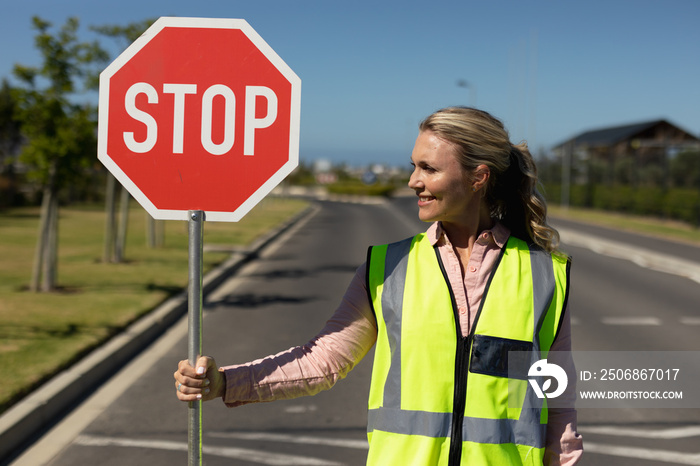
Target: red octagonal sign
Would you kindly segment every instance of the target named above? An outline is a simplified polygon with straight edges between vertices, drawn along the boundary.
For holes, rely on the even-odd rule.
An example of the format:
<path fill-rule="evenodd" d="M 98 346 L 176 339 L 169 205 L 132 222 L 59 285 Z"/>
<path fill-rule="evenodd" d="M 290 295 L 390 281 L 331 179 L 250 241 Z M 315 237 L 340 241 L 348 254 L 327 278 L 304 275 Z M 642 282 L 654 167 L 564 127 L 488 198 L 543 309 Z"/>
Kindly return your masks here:
<path fill-rule="evenodd" d="M 189 18 L 160 18 L 100 75 L 98 158 L 155 219 L 187 220 L 189 210 L 205 210 L 206 220 L 238 221 L 298 165 L 301 80 L 244 20 Z"/>

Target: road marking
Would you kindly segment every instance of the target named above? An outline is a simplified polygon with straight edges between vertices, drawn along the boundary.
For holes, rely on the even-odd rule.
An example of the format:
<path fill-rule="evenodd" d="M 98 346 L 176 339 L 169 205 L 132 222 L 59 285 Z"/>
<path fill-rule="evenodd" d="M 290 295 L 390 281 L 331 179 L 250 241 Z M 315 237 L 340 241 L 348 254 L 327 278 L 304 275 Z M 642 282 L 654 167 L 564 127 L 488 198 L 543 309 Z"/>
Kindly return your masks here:
<path fill-rule="evenodd" d="M 683 453 L 675 451 L 663 450 L 657 450 L 635 447 L 628 447 L 587 442 L 584 442 L 584 451 L 587 453 L 594 453 L 598 454 L 648 460 L 660 462 L 689 465 L 700 465 L 700 454 L 696 453 Z"/>
<path fill-rule="evenodd" d="M 204 445 L 202 451 L 207 455 L 243 460 L 255 463 L 274 466 L 341 466 L 342 463 L 309 457 L 285 454 L 272 453 L 249 449 L 230 447 L 220 447 Z M 188 445 L 184 442 L 179 442 L 156 440 L 143 440 L 85 435 L 81 435 L 74 440 L 77 445 L 102 447 L 111 446 L 153 449 L 176 451 L 188 451 Z"/>
<path fill-rule="evenodd" d="M 696 436 L 700 436 L 700 426 L 689 426 L 676 428 L 658 429 L 651 430 L 647 429 L 627 428 L 616 426 L 590 426 L 577 429 L 582 433 L 599 434 L 618 436 L 623 436 L 641 438 L 664 439 L 675 439 L 692 437 Z"/>
<path fill-rule="evenodd" d="M 284 408 L 284 413 L 295 414 L 302 414 L 310 412 L 314 412 L 318 409 L 316 405 L 291 405 L 293 406 L 288 406 Z"/>
<path fill-rule="evenodd" d="M 657 326 L 661 325 L 661 319 L 654 317 L 606 317 L 601 319 L 601 322 L 606 325 L 625 325 L 650 326 Z"/>
<path fill-rule="evenodd" d="M 599 237 L 580 233 L 573 230 L 557 228 L 563 243 L 573 246 L 583 247 L 600 254 L 615 258 L 628 260 L 644 268 L 674 275 L 685 277 L 700 284 L 700 264 L 695 262 L 623 243 L 604 239 Z"/>
<path fill-rule="evenodd" d="M 654 317 L 607 317 L 601 319 L 601 323 L 608 325 L 648 325 L 653 326 L 662 325 L 663 322 L 659 319 Z M 691 316 L 679 317 L 679 322 L 681 325 L 696 326 L 700 326 L 700 317 Z M 583 324 L 579 318 L 571 317 L 571 326 Z"/>
<path fill-rule="evenodd" d="M 307 436 L 298 436 L 286 434 L 281 434 L 261 432 L 211 432 L 206 435 L 218 438 L 226 438 L 242 440 L 264 440 L 278 442 L 285 442 L 298 444 L 319 445 L 365 450 L 368 450 L 368 440 L 362 440 L 317 437 Z"/>

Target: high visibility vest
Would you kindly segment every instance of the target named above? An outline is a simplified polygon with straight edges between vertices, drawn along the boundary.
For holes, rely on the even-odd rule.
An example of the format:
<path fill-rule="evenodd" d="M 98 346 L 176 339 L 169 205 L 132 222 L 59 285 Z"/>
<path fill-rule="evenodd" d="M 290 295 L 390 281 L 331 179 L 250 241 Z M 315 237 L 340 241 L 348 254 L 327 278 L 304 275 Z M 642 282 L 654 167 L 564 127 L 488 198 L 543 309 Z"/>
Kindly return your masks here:
<path fill-rule="evenodd" d="M 569 268 L 569 259 L 557 256 L 510 236 L 493 270 L 469 337 L 462 337 L 454 298 L 438 251 L 424 233 L 397 243 L 371 247 L 368 253 L 367 272 L 368 290 L 378 324 L 378 333 L 369 399 L 368 434 L 370 446 L 367 465 L 510 465 L 543 463 L 547 418 L 545 401 L 537 398 L 527 380 L 527 367 L 547 355 L 561 325 L 567 297 Z M 507 354 L 527 355 L 518 376 L 508 378 Z"/>

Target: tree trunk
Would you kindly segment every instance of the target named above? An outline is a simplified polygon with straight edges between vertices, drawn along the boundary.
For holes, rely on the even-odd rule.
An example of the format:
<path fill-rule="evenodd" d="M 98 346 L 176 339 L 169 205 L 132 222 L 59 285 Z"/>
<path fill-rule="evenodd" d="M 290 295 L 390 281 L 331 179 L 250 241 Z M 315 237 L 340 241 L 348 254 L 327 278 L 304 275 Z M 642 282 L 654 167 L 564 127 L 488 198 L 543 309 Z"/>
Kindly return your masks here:
<path fill-rule="evenodd" d="M 53 291 L 56 287 L 58 247 L 58 197 L 56 192 L 49 187 L 46 187 L 43 194 L 40 218 L 40 224 L 33 266 L 32 276 L 30 284 L 30 291 L 35 292 L 41 291 L 46 292 Z"/>
<path fill-rule="evenodd" d="M 164 242 L 164 233 L 163 222 L 155 219 L 147 212 L 145 212 L 146 217 L 147 233 L 146 231 L 147 239 L 147 246 L 152 249 L 161 248 Z"/>
<path fill-rule="evenodd" d="M 125 248 L 127 235 L 129 206 L 130 195 L 126 189 L 127 188 L 122 187 L 120 201 L 120 214 L 115 253 L 115 262 L 120 263 L 124 260 Z"/>
<path fill-rule="evenodd" d="M 115 177 L 111 174 L 107 174 L 106 202 L 106 207 L 105 205 L 106 217 L 105 232 L 103 254 L 103 262 L 109 263 L 113 260 L 115 248 L 116 228 L 116 193 L 117 185 Z"/>
<path fill-rule="evenodd" d="M 56 285 L 58 248 L 58 190 L 56 184 L 57 163 L 54 159 L 49 169 L 48 181 L 43 191 L 39 231 L 30 286 L 30 290 L 34 292 L 41 291 L 46 292 L 53 291 Z"/>
<path fill-rule="evenodd" d="M 44 268 L 43 264 L 45 257 L 45 251 L 47 243 L 50 220 L 51 189 L 48 186 L 44 188 L 42 199 L 42 204 L 40 214 L 39 229 L 33 264 L 32 275 L 30 285 L 30 291 L 37 292 L 40 290 L 41 276 Z"/>
<path fill-rule="evenodd" d="M 41 291 L 48 292 L 55 290 L 57 282 L 58 250 L 58 196 L 54 191 L 51 195 L 51 200 L 49 204 L 48 233 L 44 250 L 43 273 Z"/>

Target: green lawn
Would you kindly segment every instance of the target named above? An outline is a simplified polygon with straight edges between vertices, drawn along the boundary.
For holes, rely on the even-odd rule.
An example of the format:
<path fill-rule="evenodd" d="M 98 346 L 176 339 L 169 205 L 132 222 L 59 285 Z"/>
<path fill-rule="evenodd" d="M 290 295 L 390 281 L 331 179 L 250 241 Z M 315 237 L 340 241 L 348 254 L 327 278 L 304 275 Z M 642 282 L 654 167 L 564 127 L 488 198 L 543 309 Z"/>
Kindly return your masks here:
<path fill-rule="evenodd" d="M 146 238 L 146 213 L 133 201 L 129 217 L 125 262 L 120 264 L 102 263 L 102 257 L 105 216 L 102 206 L 62 207 L 60 211 L 59 240 L 58 291 L 50 293 L 32 293 L 27 291 L 38 230 L 39 208 L 23 208 L 0 212 L 0 357 L 6 374 L 0 387 L 0 412 L 62 368 L 67 366 L 187 285 L 188 275 L 188 245 L 187 222 L 171 221 L 164 222 L 165 236 L 164 247 L 157 249 L 148 249 Z M 244 246 L 305 208 L 307 202 L 269 197 L 237 223 L 207 222 L 204 226 L 204 245 Z M 204 270 L 209 270 L 229 256 L 224 252 L 204 252 Z"/>

